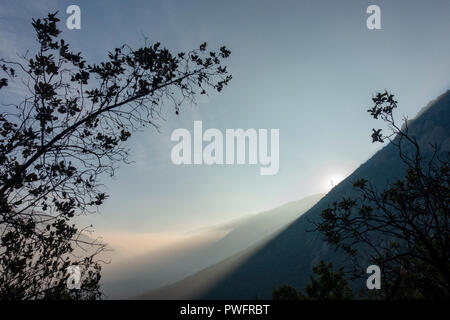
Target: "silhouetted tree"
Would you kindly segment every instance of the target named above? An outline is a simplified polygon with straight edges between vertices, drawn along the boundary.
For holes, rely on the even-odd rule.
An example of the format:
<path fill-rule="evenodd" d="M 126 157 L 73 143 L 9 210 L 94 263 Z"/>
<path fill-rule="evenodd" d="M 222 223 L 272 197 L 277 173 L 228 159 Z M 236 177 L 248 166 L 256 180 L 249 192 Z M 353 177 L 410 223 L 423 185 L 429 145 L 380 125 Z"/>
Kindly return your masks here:
<path fill-rule="evenodd" d="M 282 284 L 279 288 L 275 289 L 272 293 L 272 299 L 275 300 L 299 300 L 300 297 L 298 292 L 294 287 L 284 284 Z"/>
<path fill-rule="evenodd" d="M 333 267 L 331 263 L 325 263 L 324 261 L 320 261 L 320 263 L 313 267 L 313 273 L 317 276 L 317 280 L 312 274 L 310 277 L 311 282 L 305 287 L 304 293 L 298 292 L 294 287 L 283 284 L 280 288 L 273 291 L 272 296 L 273 300 L 349 300 L 354 299 L 353 292 L 348 283 L 345 277 L 343 267 L 339 268 L 337 272 L 333 272 Z"/>
<path fill-rule="evenodd" d="M 392 131 L 388 135 L 384 135 L 381 129 L 373 129 L 372 142 L 380 142 L 389 141 L 397 148 L 401 159 L 406 168 L 406 176 L 390 185 L 384 190 L 378 191 L 370 181 L 362 179 L 355 182 L 354 186 L 359 192 L 359 199 L 345 199 L 332 205 L 322 213 L 322 220 L 316 228 L 325 235 L 328 242 L 346 251 L 352 259 L 354 267 L 352 271 L 355 278 L 366 277 L 365 271 L 369 263 L 378 264 L 382 272 L 382 286 L 378 296 L 387 299 L 418 298 L 437 299 L 450 299 L 450 264 L 449 213 L 450 193 L 449 184 L 450 176 L 448 160 L 441 160 L 443 155 L 439 150 L 438 146 L 434 145 L 432 153 L 422 153 L 416 138 L 410 135 L 407 119 L 400 128 L 394 120 L 393 111 L 397 106 L 394 96 L 387 92 L 377 94 L 373 99 L 374 106 L 368 111 L 374 119 L 380 119 L 387 123 Z"/>
<path fill-rule="evenodd" d="M 99 178 L 104 174 L 113 175 L 118 164 L 127 161 L 128 152 L 124 144 L 133 132 L 149 125 L 156 127 L 162 106 L 166 103 L 172 104 L 177 114 L 183 102 L 194 103 L 197 94 L 206 94 L 207 89 L 221 90 L 232 79 L 221 62 L 231 54 L 224 46 L 217 51 L 207 51 L 205 42 L 196 50 L 174 54 L 157 43 L 151 44 L 146 41 L 145 46 L 134 50 L 126 45 L 109 52 L 105 61 L 97 64 L 88 64 L 80 53 L 72 52 L 57 27 L 58 19 L 56 13 L 32 22 L 37 38 L 38 47 L 34 56 L 26 55 L 15 61 L 0 59 L 1 71 L 6 75 L 0 79 L 0 89 L 13 85 L 13 89 L 8 96 L 12 103 L 2 106 L 0 121 L 0 299 L 81 298 L 94 299 L 99 297 L 100 264 L 93 258 L 104 248 L 103 244 L 82 236 L 70 219 L 76 215 L 95 211 L 108 196 L 101 190 Z M 82 269 L 80 290 L 66 290 L 67 267 L 74 264 Z M 91 249 L 89 254 L 79 257 L 76 252 Z M 20 101 L 16 99 L 18 93 L 23 96 Z"/>
<path fill-rule="evenodd" d="M 331 263 L 326 264 L 323 260 L 317 266 L 313 267 L 313 272 L 317 275 L 317 279 L 310 275 L 311 283 L 305 287 L 305 294 L 300 295 L 302 299 L 311 300 L 350 300 L 354 298 L 353 293 L 345 277 L 343 267 L 340 267 L 337 272 L 333 272 L 333 267 Z"/>

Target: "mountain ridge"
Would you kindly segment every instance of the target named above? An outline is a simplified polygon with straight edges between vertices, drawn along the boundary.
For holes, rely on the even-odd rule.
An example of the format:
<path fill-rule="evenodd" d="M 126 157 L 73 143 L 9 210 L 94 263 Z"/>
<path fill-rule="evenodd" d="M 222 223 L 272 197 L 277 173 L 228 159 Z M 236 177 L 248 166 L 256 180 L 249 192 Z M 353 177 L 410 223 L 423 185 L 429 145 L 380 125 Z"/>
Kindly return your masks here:
<path fill-rule="evenodd" d="M 336 266 L 344 265 L 346 261 L 345 255 L 338 253 L 326 243 L 321 235 L 316 232 L 311 232 L 314 228 L 314 221 L 320 218 L 321 212 L 334 202 L 346 197 L 356 196 L 356 191 L 352 188 L 353 182 L 361 178 L 367 179 L 377 188 L 383 188 L 397 179 L 403 177 L 405 167 L 399 158 L 398 151 L 395 146 L 389 143 L 362 164 L 350 175 L 334 188 L 307 212 L 297 219 L 270 241 L 253 252 L 241 252 L 233 257 L 237 260 L 241 259 L 240 264 L 226 275 L 222 275 L 216 283 L 202 292 L 182 297 L 192 299 L 251 299 L 255 298 L 270 299 L 272 291 L 285 283 L 301 289 L 308 283 L 312 268 L 321 260 L 330 261 Z M 409 134 L 415 136 L 424 153 L 432 151 L 429 144 L 435 142 L 440 146 L 442 152 L 450 152 L 450 89 L 422 108 L 414 119 L 408 121 Z M 194 275 L 184 280 L 171 287 L 172 299 L 178 299 L 176 291 L 183 291 L 193 279 L 202 280 L 202 271 Z M 221 262 L 207 269 L 210 274 L 221 269 Z M 148 298 L 157 297 L 157 291 L 155 293 Z"/>
<path fill-rule="evenodd" d="M 259 243 L 263 243 L 314 205 L 324 194 L 317 194 L 276 207 L 242 219 L 236 220 L 211 228 L 213 232 L 227 228 L 231 228 L 225 235 L 217 239 L 202 241 L 164 253 L 163 257 L 155 257 L 155 255 L 145 255 L 137 259 L 131 259 L 130 264 L 117 266 L 117 271 L 108 275 L 103 287 L 110 299 L 131 297 L 185 278 L 201 270 L 217 263 Z"/>

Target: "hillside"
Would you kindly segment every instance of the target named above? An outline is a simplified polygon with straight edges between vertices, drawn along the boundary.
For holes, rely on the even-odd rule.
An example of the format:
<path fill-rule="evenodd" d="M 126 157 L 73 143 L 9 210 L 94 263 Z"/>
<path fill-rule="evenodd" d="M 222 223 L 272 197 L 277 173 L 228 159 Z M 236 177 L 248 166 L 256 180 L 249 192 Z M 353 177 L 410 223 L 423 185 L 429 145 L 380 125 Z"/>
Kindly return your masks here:
<path fill-rule="evenodd" d="M 267 242 L 279 231 L 309 209 L 322 198 L 324 194 L 318 194 L 297 201 L 291 202 L 273 209 L 206 230 L 199 234 L 225 234 L 217 239 L 212 237 L 206 238 L 193 235 L 190 242 L 180 247 L 167 248 L 164 252 L 148 254 L 122 263 L 113 270 L 104 275 L 103 289 L 109 298 L 129 298 L 143 293 L 150 290 L 185 278 L 202 269 L 215 264 L 241 251 L 257 244 Z"/>
<path fill-rule="evenodd" d="M 224 261 L 178 283 L 147 295 L 147 298 L 176 298 L 237 299 L 270 298 L 272 291 L 284 283 L 289 284 L 302 289 L 309 280 L 312 267 L 318 263 L 321 259 L 334 262 L 337 266 L 345 264 L 345 255 L 337 253 L 324 242 L 322 236 L 310 230 L 314 229 L 313 222 L 318 220 L 322 211 L 335 201 L 355 195 L 352 182 L 362 178 L 368 179 L 378 188 L 382 188 L 397 178 L 402 178 L 405 169 L 399 158 L 398 151 L 393 145 L 389 144 L 382 149 L 333 189 L 312 208 L 269 242 L 252 252 L 245 251 L 228 260 Z M 422 109 L 418 116 L 409 123 L 410 134 L 416 137 L 424 153 L 431 151 L 430 143 L 437 143 L 440 147 L 443 154 L 447 155 L 450 150 L 450 90 L 430 103 L 427 107 Z M 215 284 L 211 284 L 202 291 L 192 289 L 192 284 L 215 280 Z M 235 261 L 233 269 L 229 268 L 230 263 Z M 178 294 L 187 292 L 191 294 L 182 296 Z M 223 272 L 228 269 L 228 273 Z"/>

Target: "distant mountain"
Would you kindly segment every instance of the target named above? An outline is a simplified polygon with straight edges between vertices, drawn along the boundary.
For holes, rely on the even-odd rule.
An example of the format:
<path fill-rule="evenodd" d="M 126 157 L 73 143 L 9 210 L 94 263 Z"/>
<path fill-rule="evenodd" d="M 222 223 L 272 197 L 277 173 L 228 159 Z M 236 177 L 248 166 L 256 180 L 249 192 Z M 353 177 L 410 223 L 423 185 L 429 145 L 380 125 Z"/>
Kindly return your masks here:
<path fill-rule="evenodd" d="M 123 263 L 114 270 L 105 275 L 103 289 L 109 298 L 126 298 L 133 297 L 148 291 L 179 280 L 191 275 L 200 270 L 214 264 L 256 244 L 270 240 L 279 231 L 293 221 L 319 201 L 324 195 L 320 194 L 308 197 L 298 201 L 291 202 L 271 210 L 237 220 L 206 230 L 205 233 L 214 234 L 226 234 L 218 239 L 192 239 L 192 243 L 179 248 L 174 248 L 160 254 L 151 254 Z"/>
<path fill-rule="evenodd" d="M 222 262 L 208 268 L 182 281 L 149 294 L 142 298 L 194 299 L 198 298 L 215 299 L 252 299 L 256 297 L 264 299 L 271 298 L 272 291 L 284 283 L 303 289 L 308 282 L 312 267 L 322 259 L 326 261 L 331 261 L 336 265 L 344 265 L 346 261 L 346 256 L 329 247 L 319 233 L 309 231 L 314 230 L 313 222 L 318 220 L 322 211 L 334 202 L 346 197 L 355 196 L 355 191 L 351 183 L 363 177 L 380 189 L 386 187 L 388 183 L 403 177 L 405 168 L 399 157 L 398 151 L 393 145 L 389 144 L 382 149 L 333 189 L 312 208 L 266 244 L 240 253 Z M 411 135 L 416 137 L 423 152 L 431 152 L 430 143 L 436 143 L 441 149 L 441 153 L 447 156 L 450 151 L 450 90 L 422 109 L 414 120 L 409 121 L 408 125 Z M 208 287 L 202 284 L 208 282 Z"/>

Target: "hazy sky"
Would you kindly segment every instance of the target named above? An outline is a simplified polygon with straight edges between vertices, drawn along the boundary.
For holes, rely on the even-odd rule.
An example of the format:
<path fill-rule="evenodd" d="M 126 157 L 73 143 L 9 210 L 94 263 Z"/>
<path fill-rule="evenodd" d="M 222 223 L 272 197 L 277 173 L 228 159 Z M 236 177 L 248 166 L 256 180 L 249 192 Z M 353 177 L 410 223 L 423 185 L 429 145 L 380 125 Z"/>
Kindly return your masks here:
<path fill-rule="evenodd" d="M 59 10 L 64 37 L 91 62 L 98 62 L 106 56 L 107 51 L 126 43 L 136 47 L 144 43 L 144 35 L 175 51 L 193 49 L 205 40 L 213 48 L 225 43 L 233 53 L 227 64 L 234 79 L 221 94 L 214 94 L 193 107 L 185 106 L 177 118 L 171 108 L 166 109 L 164 121 L 160 121 L 161 133 L 148 129 L 134 136 L 130 142 L 132 166 L 123 165 L 114 178 L 103 180 L 111 197 L 93 220 L 98 229 L 117 229 L 142 232 L 186 230 L 230 220 L 245 214 L 255 213 L 312 194 L 329 191 L 330 179 L 337 179 L 350 173 L 371 156 L 381 146 L 370 144 L 371 127 L 377 126 L 366 112 L 372 94 L 379 90 L 389 89 L 397 95 L 401 113 L 411 118 L 429 101 L 450 88 L 450 1 L 392 1 L 334 1 L 197 1 L 1 1 L 0 8 L 0 56 L 19 54 L 35 44 L 30 22 L 32 17 L 43 17 L 48 12 Z M 202 120 L 204 128 L 263 128 L 280 130 L 280 172 L 273 176 L 259 176 L 259 165 L 225 166 L 175 166 L 170 159 L 171 147 L 170 135 L 175 128 L 192 129 L 194 120 Z M 366 25 L 366 9 L 371 3 L 381 6 L 382 30 L 367 30 Z M 81 7 L 81 30 L 65 29 L 66 9 L 72 3 Z"/>

